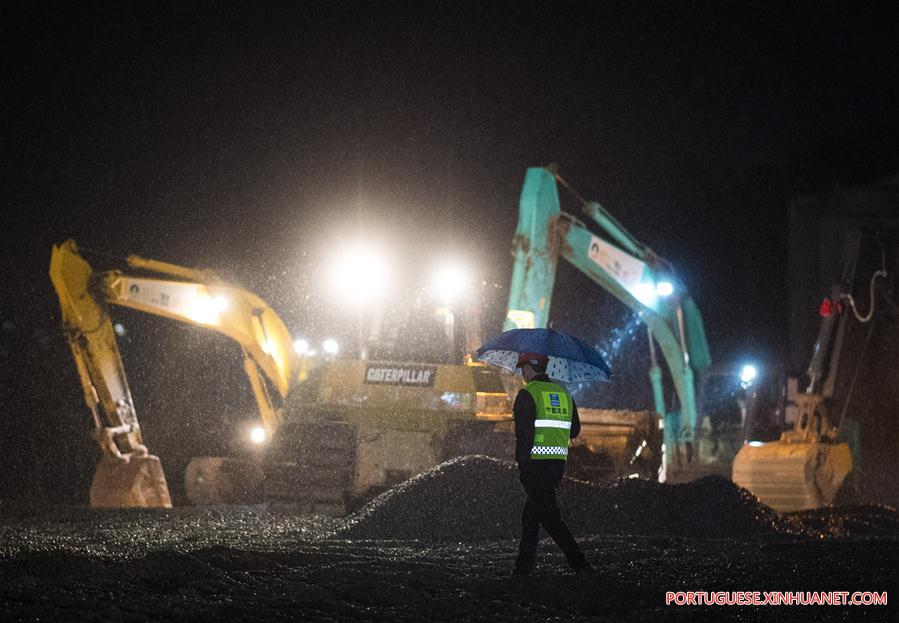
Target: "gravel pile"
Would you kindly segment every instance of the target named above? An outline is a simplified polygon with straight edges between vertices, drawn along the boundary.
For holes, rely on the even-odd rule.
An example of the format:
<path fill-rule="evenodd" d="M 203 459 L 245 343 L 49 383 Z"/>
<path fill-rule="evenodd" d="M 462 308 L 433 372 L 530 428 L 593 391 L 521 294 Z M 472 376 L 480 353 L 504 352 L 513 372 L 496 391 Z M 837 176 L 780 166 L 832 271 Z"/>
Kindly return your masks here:
<path fill-rule="evenodd" d="M 570 479 L 563 481 L 558 490 L 560 504 L 568 525 L 576 535 L 653 535 L 727 538 L 779 533 L 812 536 L 899 536 L 899 515 L 895 510 L 883 507 L 856 507 L 852 509 L 824 509 L 780 516 L 747 491 L 720 477 L 707 477 L 686 484 L 670 485 L 639 479 L 622 479 L 609 484 L 597 485 Z M 467 456 L 451 460 L 413 478 L 383 494 L 349 517 L 337 535 L 346 538 L 439 541 L 472 541 L 518 537 L 524 497 L 514 464 L 482 456 Z"/>
<path fill-rule="evenodd" d="M 777 513 L 759 502 L 753 495 L 724 478 L 709 476 L 686 484 L 668 485 L 641 479 L 621 479 L 605 485 L 592 485 L 567 479 L 559 488 L 559 497 L 572 529 L 583 534 L 619 534 L 718 537 L 736 537 L 777 532 L 779 520 Z"/>
<path fill-rule="evenodd" d="M 483 456 L 466 456 L 450 460 L 410 479 L 380 495 L 348 518 L 347 526 L 337 534 L 348 538 L 441 541 L 469 541 L 507 538 L 517 534 L 524 497 L 519 483 L 517 469 L 514 464 Z"/>
<path fill-rule="evenodd" d="M 376 498 L 349 518 L 346 526 L 338 533 L 348 538 L 381 539 L 418 539 L 428 541 L 468 541 L 517 537 L 524 496 L 513 464 L 482 456 L 468 456 L 451 460 L 411 479 Z M 689 484 L 670 486 L 644 480 L 624 479 L 608 485 L 595 485 L 566 478 L 559 489 L 559 499 L 569 526 L 576 534 L 615 534 L 697 536 L 725 537 L 750 535 L 776 531 L 778 516 L 744 490 L 721 478 L 708 477 Z"/>

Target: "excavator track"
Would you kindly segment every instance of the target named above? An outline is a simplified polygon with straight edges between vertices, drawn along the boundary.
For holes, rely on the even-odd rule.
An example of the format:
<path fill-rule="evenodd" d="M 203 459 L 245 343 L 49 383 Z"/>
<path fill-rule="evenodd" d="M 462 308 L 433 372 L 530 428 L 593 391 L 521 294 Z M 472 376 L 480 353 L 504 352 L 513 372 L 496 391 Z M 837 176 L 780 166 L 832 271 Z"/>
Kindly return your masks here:
<path fill-rule="evenodd" d="M 275 450 L 278 460 L 266 461 L 263 467 L 262 491 L 266 502 L 294 507 L 298 512 L 337 516 L 345 515 L 349 508 L 349 496 L 354 474 L 356 447 L 356 434 L 352 426 L 339 422 L 305 422 L 301 424 L 286 424 L 279 437 L 283 441 Z"/>

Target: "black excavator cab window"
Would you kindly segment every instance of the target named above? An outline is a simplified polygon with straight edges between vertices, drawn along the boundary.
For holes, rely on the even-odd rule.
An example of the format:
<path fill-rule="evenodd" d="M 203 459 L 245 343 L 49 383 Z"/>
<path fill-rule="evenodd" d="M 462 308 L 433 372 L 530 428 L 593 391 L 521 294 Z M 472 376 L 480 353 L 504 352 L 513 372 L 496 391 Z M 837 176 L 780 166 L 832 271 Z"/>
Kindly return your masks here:
<path fill-rule="evenodd" d="M 496 373 L 491 370 L 484 368 L 472 367 L 475 388 L 477 392 L 492 393 L 504 393 L 505 390 L 499 377 Z"/>

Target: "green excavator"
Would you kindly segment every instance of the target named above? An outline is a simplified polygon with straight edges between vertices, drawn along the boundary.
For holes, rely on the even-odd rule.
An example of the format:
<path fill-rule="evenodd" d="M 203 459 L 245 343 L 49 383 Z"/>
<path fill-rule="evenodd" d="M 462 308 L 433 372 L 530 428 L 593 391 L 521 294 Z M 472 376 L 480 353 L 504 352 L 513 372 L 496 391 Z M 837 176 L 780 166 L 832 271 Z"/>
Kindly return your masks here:
<path fill-rule="evenodd" d="M 702 419 L 711 407 L 708 388 L 726 386 L 739 388 L 759 379 L 741 381 L 737 370 L 718 370 L 713 367 L 701 315 L 686 286 L 677 276 L 672 264 L 637 240 L 600 203 L 585 200 L 568 185 L 553 167 L 534 167 L 527 171 L 521 195 L 518 224 L 513 244 L 514 268 L 504 328 L 547 327 L 558 260 L 564 259 L 600 287 L 636 313 L 646 327 L 650 346 L 649 378 L 658 425 L 663 429 L 663 456 L 659 478 L 666 482 L 680 482 L 711 474 L 730 476 L 734 447 L 742 444 L 743 427 L 731 428 L 732 443 L 723 443 L 719 435 L 712 441 Z M 575 215 L 561 210 L 559 184 L 571 191 L 580 209 L 593 228 Z M 665 388 L 659 353 L 667 366 L 679 408 L 669 408 L 665 400 Z M 752 410 L 755 391 L 750 390 L 743 414 Z"/>

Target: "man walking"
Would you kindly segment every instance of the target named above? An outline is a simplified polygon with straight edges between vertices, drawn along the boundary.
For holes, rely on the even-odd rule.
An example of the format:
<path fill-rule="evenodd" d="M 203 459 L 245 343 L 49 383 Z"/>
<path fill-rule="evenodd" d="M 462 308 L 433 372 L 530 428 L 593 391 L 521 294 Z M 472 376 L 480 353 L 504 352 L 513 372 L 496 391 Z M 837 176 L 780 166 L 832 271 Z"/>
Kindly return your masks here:
<path fill-rule="evenodd" d="M 550 380 L 546 373 L 548 357 L 537 353 L 523 353 L 517 364 L 527 385 L 517 395 L 513 408 L 516 436 L 516 460 L 519 470 L 519 477 L 527 496 L 522 515 L 522 533 L 514 574 L 523 576 L 530 573 L 535 563 L 539 531 L 541 525 L 563 551 L 570 567 L 578 573 L 592 570 L 561 516 L 555 491 L 562 479 L 568 454 L 569 439 L 579 435 L 580 425 L 577 409 L 572 398 L 562 387 Z"/>

